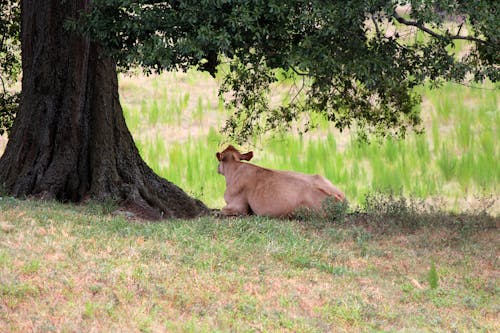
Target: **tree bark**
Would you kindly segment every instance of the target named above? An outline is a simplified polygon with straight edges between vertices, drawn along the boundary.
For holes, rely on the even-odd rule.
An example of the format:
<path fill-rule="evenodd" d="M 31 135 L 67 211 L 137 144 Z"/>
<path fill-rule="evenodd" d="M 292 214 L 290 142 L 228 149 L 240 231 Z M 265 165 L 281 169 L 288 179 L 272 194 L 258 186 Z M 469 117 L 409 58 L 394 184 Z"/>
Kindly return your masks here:
<path fill-rule="evenodd" d="M 4 154 L 0 160 L 0 182 L 6 191 L 18 197 L 33 196 L 56 199 L 62 201 L 79 202 L 88 198 L 117 200 L 149 219 L 177 217 L 184 218 L 199 216 L 209 211 L 201 201 L 193 199 L 175 185 L 157 176 L 145 163 L 140 156 L 125 122 L 119 100 L 116 66 L 110 58 L 104 56 L 97 45 L 66 30 L 63 25 L 67 18 L 76 17 L 80 11 L 86 9 L 90 1 L 66 0 L 53 0 L 47 1 L 23 0 L 22 5 L 22 24 L 21 33 L 23 74 L 21 104 Z"/>

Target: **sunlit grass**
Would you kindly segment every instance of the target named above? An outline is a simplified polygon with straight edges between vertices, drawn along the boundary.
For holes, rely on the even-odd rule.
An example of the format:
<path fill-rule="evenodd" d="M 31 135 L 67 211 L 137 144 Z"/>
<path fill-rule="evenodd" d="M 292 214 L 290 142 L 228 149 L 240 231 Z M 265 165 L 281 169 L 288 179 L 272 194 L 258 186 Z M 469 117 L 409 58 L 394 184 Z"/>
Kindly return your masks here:
<path fill-rule="evenodd" d="M 500 172 L 496 162 L 500 159 L 499 147 L 495 142 L 500 142 L 499 127 L 500 122 L 498 94 L 491 83 L 474 89 L 447 82 L 439 89 L 421 88 L 424 99 L 428 101 L 422 111 L 426 133 L 422 135 L 410 134 L 403 140 L 374 141 L 370 143 L 358 142 L 347 133 L 338 133 L 319 117 L 315 121 L 320 125 L 318 131 L 305 135 L 292 134 L 278 135 L 248 144 L 241 149 L 254 150 L 254 163 L 265 167 L 323 174 L 345 192 L 351 202 L 360 203 L 366 194 L 375 190 L 396 192 L 423 198 L 434 197 L 444 197 L 454 202 L 480 195 L 497 194 L 499 190 Z M 140 111 L 124 102 L 126 118 L 142 155 L 151 167 L 162 176 L 177 184 L 212 207 L 220 207 L 224 204 L 223 195 L 225 184 L 224 178 L 216 172 L 215 152 L 224 148 L 229 142 L 217 132 L 225 116 L 223 106 L 215 91 L 210 95 L 202 94 L 203 87 L 214 81 L 209 77 L 190 72 L 181 81 L 189 85 L 188 91 L 161 95 L 160 91 L 173 91 L 167 79 L 155 78 L 153 89 L 161 96 L 159 102 L 152 100 L 142 103 Z M 154 129 L 165 125 L 171 126 L 161 131 Z M 173 135 L 178 140 L 170 140 Z"/>

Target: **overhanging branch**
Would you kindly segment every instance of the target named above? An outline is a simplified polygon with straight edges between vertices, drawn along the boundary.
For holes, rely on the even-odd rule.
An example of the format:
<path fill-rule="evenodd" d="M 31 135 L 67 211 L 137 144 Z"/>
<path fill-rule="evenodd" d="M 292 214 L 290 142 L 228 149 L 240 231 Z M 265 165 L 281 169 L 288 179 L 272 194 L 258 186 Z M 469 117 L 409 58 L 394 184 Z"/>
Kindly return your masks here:
<path fill-rule="evenodd" d="M 311 74 L 308 72 L 302 72 L 298 70 L 293 66 L 290 66 L 290 67 L 293 71 L 294 72 L 298 75 L 301 76 L 307 76 Z"/>
<path fill-rule="evenodd" d="M 380 37 L 381 36 L 381 32 L 380 30 L 377 22 L 376 19 L 372 13 L 370 16 L 375 28 L 377 37 Z"/>
<path fill-rule="evenodd" d="M 408 20 L 399 15 L 396 11 L 391 15 L 400 23 L 409 26 L 413 26 L 426 33 L 436 38 L 444 40 L 444 39 L 459 40 L 465 40 L 472 41 L 478 43 L 485 44 L 489 44 L 485 40 L 471 36 L 467 36 L 459 35 L 460 31 L 455 35 L 443 35 L 436 32 L 430 29 L 420 22 Z"/>

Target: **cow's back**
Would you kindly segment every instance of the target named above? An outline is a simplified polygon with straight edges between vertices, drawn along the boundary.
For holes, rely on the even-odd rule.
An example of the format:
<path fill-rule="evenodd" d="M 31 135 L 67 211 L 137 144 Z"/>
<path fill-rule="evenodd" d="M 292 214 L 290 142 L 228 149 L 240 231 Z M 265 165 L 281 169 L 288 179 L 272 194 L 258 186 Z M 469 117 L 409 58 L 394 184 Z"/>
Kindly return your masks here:
<path fill-rule="evenodd" d="M 259 168 L 261 170 L 256 170 L 254 180 L 248 188 L 248 203 L 253 212 L 258 215 L 273 216 L 290 216 L 298 207 L 305 207 L 319 210 L 325 198 L 333 195 L 335 188 L 328 180 L 321 176 L 317 175 L 310 175 L 287 171 L 282 171 Z"/>
<path fill-rule="evenodd" d="M 313 175 L 313 180 L 316 187 L 327 194 L 328 196 L 332 196 L 338 201 L 344 201 L 345 199 L 345 195 L 327 179 L 324 177 L 320 175 Z"/>

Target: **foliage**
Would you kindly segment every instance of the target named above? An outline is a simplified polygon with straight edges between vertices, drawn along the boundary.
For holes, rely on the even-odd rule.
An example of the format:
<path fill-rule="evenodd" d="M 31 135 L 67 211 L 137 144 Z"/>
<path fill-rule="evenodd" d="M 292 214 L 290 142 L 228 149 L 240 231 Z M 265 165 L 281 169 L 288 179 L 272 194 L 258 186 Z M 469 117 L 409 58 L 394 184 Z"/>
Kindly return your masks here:
<path fill-rule="evenodd" d="M 20 94 L 18 93 L 2 92 L 4 93 L 0 93 L 0 135 L 2 135 L 9 132 L 12 127 L 15 117 L 16 113 L 19 103 Z"/>
<path fill-rule="evenodd" d="M 0 18 L 0 76 L 4 90 L 5 90 L 5 81 L 11 81 L 16 79 L 20 72 L 19 51 L 20 12 L 19 1 L 13 0 L 0 0 L 0 11 L 2 14 Z"/>
<path fill-rule="evenodd" d="M 470 76 L 478 82 L 486 78 L 498 81 L 499 45 L 498 1 L 463 1 L 457 0 L 423 1 L 390 1 L 374 0 L 364 1 L 282 0 L 260 1 L 189 0 L 168 2 L 145 0 L 98 0 L 85 18 L 87 23 L 82 25 L 77 21 L 69 22 L 68 26 L 82 30 L 104 45 L 122 67 L 143 66 L 148 72 L 196 67 L 215 75 L 220 62 L 228 62 L 220 90 L 235 111 L 233 117 L 228 120 L 225 129 L 241 142 L 254 133 L 300 122 L 306 131 L 311 125 L 307 116 L 316 112 L 323 114 L 340 129 L 356 126 L 364 133 L 370 132 L 403 136 L 408 129 L 419 129 L 420 117 L 416 107 L 421 99 L 412 88 L 429 79 L 438 85 L 442 80 L 461 81 Z M 278 69 L 298 85 L 295 96 L 286 103 L 273 105 L 270 89 L 278 79 Z M 454 54 L 455 41 L 468 41 L 470 45 L 465 55 Z"/>
<path fill-rule="evenodd" d="M 19 102 L 19 93 L 14 93 L 7 90 L 8 85 L 16 81 L 21 69 L 19 53 L 20 9 L 19 1 L 13 0 L 0 0 L 0 80 L 1 84 L 0 99 L 0 135 L 9 131 L 12 126 L 15 115 Z"/>

